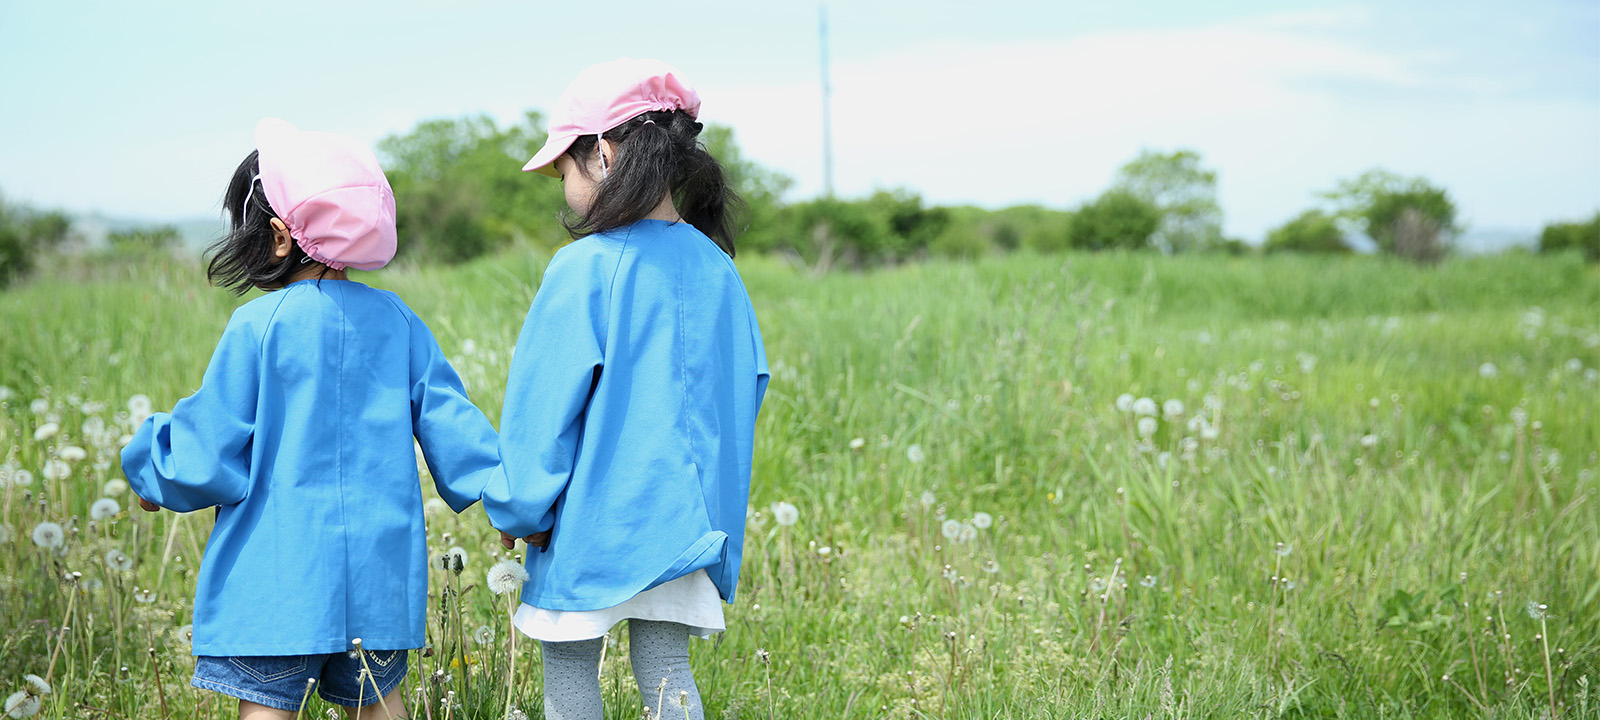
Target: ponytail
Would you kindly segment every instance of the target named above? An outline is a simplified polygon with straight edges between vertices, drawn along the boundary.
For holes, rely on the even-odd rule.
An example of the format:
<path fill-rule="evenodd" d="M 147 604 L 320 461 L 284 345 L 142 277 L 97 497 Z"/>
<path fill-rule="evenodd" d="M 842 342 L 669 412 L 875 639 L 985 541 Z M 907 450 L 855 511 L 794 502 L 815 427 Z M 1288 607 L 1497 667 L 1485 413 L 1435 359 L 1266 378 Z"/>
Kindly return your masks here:
<path fill-rule="evenodd" d="M 697 138 L 704 127 L 683 111 L 647 111 L 602 134 L 618 150 L 605 178 L 597 184 L 596 194 L 587 214 L 581 218 L 563 217 L 563 224 L 574 238 L 627 226 L 649 216 L 669 193 L 681 217 L 717 243 L 731 257 L 735 255 L 735 239 L 744 206 L 737 194 L 728 184 L 724 169 Z M 591 135 L 578 137 L 568 150 L 580 168 L 588 167 L 582 160 L 597 150 L 597 140 Z"/>

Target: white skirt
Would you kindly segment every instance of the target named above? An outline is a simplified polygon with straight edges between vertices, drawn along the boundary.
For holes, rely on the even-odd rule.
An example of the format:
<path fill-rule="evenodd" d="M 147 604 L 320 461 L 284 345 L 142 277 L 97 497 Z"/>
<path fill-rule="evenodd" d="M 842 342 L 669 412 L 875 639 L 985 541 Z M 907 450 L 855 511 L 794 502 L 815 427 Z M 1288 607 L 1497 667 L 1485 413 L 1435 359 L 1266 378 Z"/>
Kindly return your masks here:
<path fill-rule="evenodd" d="M 512 619 L 518 630 L 533 639 L 550 642 L 570 642 L 601 637 L 622 620 L 632 618 L 647 620 L 675 622 L 688 626 L 692 635 L 705 638 L 725 629 L 722 598 L 705 570 L 700 570 L 644 591 L 618 605 L 605 609 L 586 611 L 562 611 L 542 609 L 523 603 Z"/>

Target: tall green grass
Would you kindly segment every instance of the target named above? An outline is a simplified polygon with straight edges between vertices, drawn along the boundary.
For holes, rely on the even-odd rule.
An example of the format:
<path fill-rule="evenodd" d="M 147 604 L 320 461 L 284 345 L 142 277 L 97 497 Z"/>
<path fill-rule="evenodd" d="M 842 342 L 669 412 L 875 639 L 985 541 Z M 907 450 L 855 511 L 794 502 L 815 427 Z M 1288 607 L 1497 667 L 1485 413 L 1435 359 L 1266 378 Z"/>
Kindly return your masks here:
<path fill-rule="evenodd" d="M 1600 483 L 1600 274 L 1571 258 L 1504 255 L 1419 268 L 1375 258 L 1101 255 L 1013 256 L 970 264 L 931 262 L 865 274 L 813 277 L 766 257 L 739 260 L 764 330 L 774 376 L 759 427 L 744 581 L 726 633 L 694 650 L 708 717 L 1544 717 L 1596 717 L 1592 686 L 1600 677 Z M 121 270 L 78 283 L 39 281 L 0 296 L 0 384 L 13 390 L 0 412 L 7 461 L 36 475 L 32 486 L 0 488 L 9 541 L 0 547 L 0 697 L 22 688 L 22 674 L 52 672 L 51 716 L 162 717 L 220 717 L 231 716 L 230 701 L 187 689 L 188 649 L 174 631 L 187 622 L 207 518 L 123 511 L 91 527 L 88 509 L 118 472 L 81 429 L 91 415 L 114 427 L 130 395 L 145 394 L 161 409 L 193 390 L 235 299 L 205 286 L 196 267 L 176 263 Z M 414 654 L 411 692 L 441 718 L 440 695 L 455 691 L 453 717 L 498 718 L 504 706 L 505 606 L 482 589 L 482 574 L 500 553 L 479 510 L 430 516 L 430 548 L 467 550 L 464 574 L 435 571 L 430 655 Z M 360 279 L 398 291 L 433 328 L 490 418 L 498 417 L 509 351 L 547 258 L 520 250 L 461 268 L 387 270 Z M 604 668 L 611 719 L 639 717 L 621 637 Z M 68 528 L 64 555 L 37 549 L 28 534 L 46 519 Z M 66 479 L 45 481 L 41 468 L 70 444 L 87 448 Z M 1183 408 L 1152 420 L 1117 405 L 1122 394 Z M 517 706 L 539 717 L 538 682 L 515 688 Z M 518 677 L 537 678 L 537 651 L 521 642 Z M 135 559 L 133 571 L 112 571 L 103 558 L 114 547 Z M 779 526 L 768 504 L 794 503 L 799 522 Z M 33 436 L 52 417 L 61 430 L 43 441 Z M 138 603 L 133 587 L 155 589 L 155 603 Z M 478 626 L 496 629 L 486 644 L 471 640 Z"/>

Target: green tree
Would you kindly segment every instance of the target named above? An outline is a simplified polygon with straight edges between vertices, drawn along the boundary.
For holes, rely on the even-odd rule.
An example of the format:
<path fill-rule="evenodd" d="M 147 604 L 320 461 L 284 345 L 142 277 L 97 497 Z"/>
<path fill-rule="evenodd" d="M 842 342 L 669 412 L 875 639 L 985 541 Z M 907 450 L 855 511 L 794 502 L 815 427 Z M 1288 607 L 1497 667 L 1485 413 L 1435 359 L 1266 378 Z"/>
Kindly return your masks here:
<path fill-rule="evenodd" d="M 1351 252 L 1350 246 L 1346 243 L 1344 233 L 1335 217 L 1319 209 L 1310 209 L 1270 232 L 1263 248 L 1266 252 L 1343 253 Z"/>
<path fill-rule="evenodd" d="M 1455 223 L 1457 210 L 1446 190 L 1421 177 L 1407 178 L 1383 169 L 1372 169 L 1355 178 L 1342 181 L 1332 190 L 1321 195 L 1335 204 L 1337 217 L 1350 223 L 1375 241 L 1381 251 L 1424 262 L 1435 261 L 1442 257 L 1460 229 Z"/>
<path fill-rule="evenodd" d="M 764 167 L 746 158 L 737 144 L 732 128 L 716 125 L 707 125 L 700 135 L 701 144 L 715 157 L 723 168 L 727 182 L 740 196 L 746 207 L 745 226 L 736 241 L 736 248 L 761 251 L 774 249 L 780 242 L 782 197 L 793 185 L 792 178 Z"/>
<path fill-rule="evenodd" d="M 774 249 L 792 252 L 817 273 L 825 272 L 839 265 L 858 269 L 893 257 L 888 252 L 897 242 L 883 215 L 872 211 L 866 202 L 846 201 L 833 198 L 819 198 L 788 206 L 782 213 L 779 240 Z"/>
<path fill-rule="evenodd" d="M 1113 187 L 1127 192 L 1155 206 L 1160 213 L 1160 225 L 1153 239 L 1156 246 L 1168 252 L 1178 252 L 1201 249 L 1221 240 L 1223 214 L 1217 199 L 1217 172 L 1203 165 L 1201 155 L 1194 150 L 1182 149 L 1167 153 L 1146 149 L 1119 169 Z"/>
<path fill-rule="evenodd" d="M 107 235 L 107 241 L 113 252 L 125 254 L 138 254 L 162 251 L 169 251 L 182 240 L 178 229 L 171 225 L 156 226 L 137 228 L 112 232 Z"/>
<path fill-rule="evenodd" d="M 1119 187 L 1107 191 L 1094 201 L 1081 207 L 1073 217 L 1071 225 L 1072 243 L 1074 247 L 1091 250 L 1122 249 L 1144 249 L 1152 247 L 1151 240 L 1162 223 L 1162 214 L 1154 204 Z"/>
<path fill-rule="evenodd" d="M 63 213 L 56 211 L 39 212 L 25 206 L 9 204 L 0 195 L 0 289 L 29 275 L 36 267 L 40 255 L 57 249 L 72 236 L 71 220 Z"/>
<path fill-rule="evenodd" d="M 1594 217 L 1587 221 L 1556 223 L 1547 224 L 1541 233 L 1538 246 L 1539 252 L 1558 252 L 1577 251 L 1589 262 L 1600 262 L 1600 211 Z"/>

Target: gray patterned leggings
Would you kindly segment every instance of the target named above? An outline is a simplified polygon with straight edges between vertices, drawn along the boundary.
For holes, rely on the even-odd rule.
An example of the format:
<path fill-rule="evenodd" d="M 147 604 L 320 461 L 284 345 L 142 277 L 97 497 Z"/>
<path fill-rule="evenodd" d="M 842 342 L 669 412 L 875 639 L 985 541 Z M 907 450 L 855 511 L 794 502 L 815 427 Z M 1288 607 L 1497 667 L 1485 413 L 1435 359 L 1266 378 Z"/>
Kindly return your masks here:
<path fill-rule="evenodd" d="M 699 694 L 689 666 L 688 650 L 689 628 L 679 623 L 629 619 L 630 661 L 642 698 L 651 718 L 674 719 L 685 715 L 679 698 L 686 700 L 688 720 L 704 720 Z M 570 642 L 542 642 L 544 669 L 544 707 L 547 720 L 602 720 L 604 714 L 598 674 L 603 638 Z M 657 705 L 665 704 L 665 713 Z"/>

